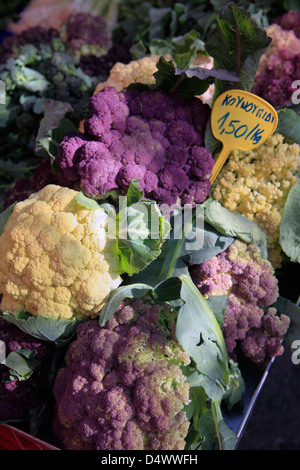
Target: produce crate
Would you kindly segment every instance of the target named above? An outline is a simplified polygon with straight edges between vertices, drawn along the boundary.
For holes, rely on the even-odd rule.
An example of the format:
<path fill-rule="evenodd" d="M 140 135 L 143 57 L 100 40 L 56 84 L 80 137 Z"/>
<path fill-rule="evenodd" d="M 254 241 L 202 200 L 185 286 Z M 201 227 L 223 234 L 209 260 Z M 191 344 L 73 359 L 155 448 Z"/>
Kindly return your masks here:
<path fill-rule="evenodd" d="M 0 450 L 61 450 L 57 448 L 18 429 L 10 425 L 0 425 Z"/>
<path fill-rule="evenodd" d="M 240 439 L 244 432 L 249 418 L 253 409 L 258 396 L 267 378 L 271 366 L 275 359 L 272 359 L 265 371 L 260 371 L 252 364 L 247 363 L 245 364 L 241 363 L 241 369 L 245 383 L 246 389 L 242 403 L 243 407 L 243 411 L 232 411 L 229 413 L 224 408 L 223 415 L 225 420 L 228 425 L 237 434 L 237 448 Z M 32 436 L 25 432 L 17 428 L 10 425 L 0 425 L 0 450 L 60 450 L 59 448 L 42 440 Z"/>

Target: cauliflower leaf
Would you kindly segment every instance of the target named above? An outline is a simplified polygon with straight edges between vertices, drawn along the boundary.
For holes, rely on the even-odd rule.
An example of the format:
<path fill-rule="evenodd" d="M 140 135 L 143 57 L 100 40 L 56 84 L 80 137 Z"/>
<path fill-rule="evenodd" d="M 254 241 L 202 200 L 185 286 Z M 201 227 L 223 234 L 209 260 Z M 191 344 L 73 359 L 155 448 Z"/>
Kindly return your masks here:
<path fill-rule="evenodd" d="M 283 250 L 292 262 L 300 262 L 300 211 L 300 181 L 298 180 L 291 189 L 288 195 L 284 209 L 283 214 L 280 225 L 280 243 Z"/>

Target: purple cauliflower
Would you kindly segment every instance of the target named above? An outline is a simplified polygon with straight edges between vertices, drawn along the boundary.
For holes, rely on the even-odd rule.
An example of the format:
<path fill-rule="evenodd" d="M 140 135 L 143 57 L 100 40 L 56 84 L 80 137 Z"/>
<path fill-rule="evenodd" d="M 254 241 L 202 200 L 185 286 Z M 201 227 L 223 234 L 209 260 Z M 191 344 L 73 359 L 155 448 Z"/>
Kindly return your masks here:
<path fill-rule="evenodd" d="M 183 408 L 189 401 L 189 386 L 180 366 L 190 364 L 190 357 L 179 345 L 175 337 L 176 313 L 168 304 L 156 304 L 148 300 L 127 300 L 123 301 L 112 318 L 102 327 L 96 319 L 81 323 L 77 328 L 77 338 L 69 345 L 65 358 L 65 366 L 58 370 L 53 388 L 56 404 L 53 429 L 66 450 L 182 450 L 185 445 L 185 440 L 189 427 L 189 421 Z"/>
<path fill-rule="evenodd" d="M 291 102 L 294 90 L 292 86 L 293 82 L 299 78 L 300 70 L 300 40 L 292 29 L 290 30 L 283 29 L 279 24 L 274 23 L 266 28 L 266 32 L 273 40 L 261 58 L 259 62 L 253 86 L 251 91 L 266 100 L 275 107 L 285 105 Z"/>
<path fill-rule="evenodd" d="M 78 12 L 69 15 L 60 30 L 61 34 L 70 50 L 75 54 L 84 55 L 91 54 L 97 57 L 98 56 L 102 55 L 108 51 L 111 45 L 111 34 L 106 19 L 99 15 L 93 15 L 89 13 Z"/>
<path fill-rule="evenodd" d="M 132 55 L 128 52 L 129 48 L 122 46 L 124 45 L 114 44 L 108 51 L 108 52 L 100 57 L 96 57 L 92 54 L 81 55 L 79 65 L 82 70 L 88 75 L 92 77 L 95 76 L 100 77 L 107 78 L 112 67 L 118 62 L 125 64 L 129 63 L 132 59 Z"/>
<path fill-rule="evenodd" d="M 300 37 L 300 11 L 293 10 L 289 10 L 279 18 L 275 22 L 280 25 L 282 29 L 288 30 L 292 30 L 299 39 Z"/>
<path fill-rule="evenodd" d="M 134 89 L 118 92 L 112 87 L 106 87 L 90 99 L 89 106 L 91 117 L 84 122 L 85 133 L 67 134 L 59 146 L 56 158 L 58 184 L 80 190 L 90 197 L 101 200 L 109 191 L 115 191 L 119 194 L 125 194 L 132 178 L 140 178 L 140 188 L 144 191 L 145 197 L 156 200 L 159 204 L 190 204 L 201 203 L 207 198 L 210 188 L 210 179 L 214 161 L 212 155 L 204 146 L 204 134 L 210 111 L 209 107 L 196 98 L 184 98 L 177 94 L 167 94 L 156 91 L 143 91 Z"/>
<path fill-rule="evenodd" d="M 0 317 L 0 341 L 5 342 L 6 357 L 13 351 L 24 349 L 34 352 L 34 358 L 40 361 L 41 366 L 34 370 L 27 380 L 21 380 L 12 377 L 7 366 L 0 364 L 0 421 L 8 421 L 28 419 L 32 410 L 39 406 L 51 392 L 51 387 L 49 378 L 51 361 L 54 345 L 45 341 L 41 341 L 25 333 L 15 325 Z"/>
<path fill-rule="evenodd" d="M 278 299 L 278 282 L 271 264 L 268 260 L 261 257 L 259 249 L 254 243 L 249 245 L 237 239 L 227 250 L 199 265 L 191 265 L 190 272 L 195 284 L 204 297 L 228 294 L 228 299 L 222 329 L 228 354 L 231 358 L 235 359 L 237 347 L 239 344 L 245 356 L 261 367 L 265 367 L 269 359 L 277 355 L 281 355 L 283 351 L 281 343 L 289 325 L 290 319 L 285 315 L 276 315 L 276 309 L 272 307 L 265 312 L 265 308 L 270 306 Z"/>

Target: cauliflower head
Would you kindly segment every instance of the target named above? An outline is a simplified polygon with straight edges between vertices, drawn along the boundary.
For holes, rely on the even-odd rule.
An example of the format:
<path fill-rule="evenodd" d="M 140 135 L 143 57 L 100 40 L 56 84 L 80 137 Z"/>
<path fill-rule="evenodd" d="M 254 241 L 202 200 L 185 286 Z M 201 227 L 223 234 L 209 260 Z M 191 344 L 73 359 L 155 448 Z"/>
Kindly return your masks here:
<path fill-rule="evenodd" d="M 232 151 L 228 159 L 217 177 L 211 192 L 212 197 L 228 209 L 239 213 L 256 223 L 266 233 L 270 261 L 275 269 L 282 265 L 284 255 L 279 242 L 280 230 L 280 225 L 284 207 L 290 190 L 297 181 L 300 167 L 300 148 L 298 144 L 286 142 L 281 134 L 276 133 L 260 146 L 247 152 L 238 150 Z"/>
<path fill-rule="evenodd" d="M 15 313 L 24 310 L 35 316 L 40 315 L 47 317 L 70 319 L 74 317 L 96 317 L 112 289 L 116 288 L 122 281 L 119 275 L 119 258 L 114 239 L 107 237 L 107 214 L 101 209 L 87 210 L 76 202 L 77 191 L 50 183 L 38 192 L 30 195 L 28 199 L 16 204 L 0 238 L 0 254 L 2 261 L 0 269 L 0 291 L 2 295 L 1 310 Z"/>
<path fill-rule="evenodd" d="M 100 199 L 110 191 L 125 195 L 132 179 L 140 178 L 140 189 L 144 191 L 145 197 L 166 205 L 202 203 L 207 197 L 211 186 L 210 179 L 214 161 L 212 155 L 204 146 L 204 134 L 210 111 L 209 107 L 196 98 L 184 98 L 175 93 L 169 94 L 156 91 L 144 91 L 133 89 L 118 93 L 114 87 L 106 87 L 90 99 L 89 104 L 91 117 L 84 122 L 85 133 L 68 133 L 59 145 L 56 157 L 57 171 L 57 180 L 60 185 L 79 189 L 91 198 Z"/>
<path fill-rule="evenodd" d="M 279 315 L 274 307 L 269 307 L 278 299 L 278 281 L 275 275 L 273 267 L 269 261 L 261 257 L 257 244 L 247 244 L 237 239 L 228 249 L 199 265 L 191 266 L 190 271 L 195 284 L 205 299 L 215 296 L 228 294 L 228 298 L 222 330 L 228 354 L 234 359 L 238 343 L 245 356 L 258 365 L 264 367 L 270 358 L 283 353 L 282 340 L 288 329 L 290 321 L 289 317 L 283 314 Z"/>
<path fill-rule="evenodd" d="M 262 56 L 259 62 L 253 86 L 251 91 L 269 102 L 275 107 L 285 105 L 291 101 L 294 90 L 292 87 L 293 81 L 299 79 L 300 65 L 300 40 L 293 30 L 288 30 L 284 29 L 278 24 L 272 24 L 265 29 L 268 36 L 272 38 L 272 42 Z"/>
<path fill-rule="evenodd" d="M 77 338 L 69 345 L 65 358 L 65 366 L 58 370 L 53 390 L 56 401 L 56 407 L 53 428 L 67 450 L 183 450 L 189 424 L 184 408 L 189 402 L 189 386 L 180 366 L 190 364 L 190 357 L 181 347 L 176 340 L 175 329 L 177 314 L 168 304 L 156 304 L 147 299 L 131 300 L 125 299 L 110 320 L 102 327 L 97 320 L 88 320 L 77 326 Z"/>

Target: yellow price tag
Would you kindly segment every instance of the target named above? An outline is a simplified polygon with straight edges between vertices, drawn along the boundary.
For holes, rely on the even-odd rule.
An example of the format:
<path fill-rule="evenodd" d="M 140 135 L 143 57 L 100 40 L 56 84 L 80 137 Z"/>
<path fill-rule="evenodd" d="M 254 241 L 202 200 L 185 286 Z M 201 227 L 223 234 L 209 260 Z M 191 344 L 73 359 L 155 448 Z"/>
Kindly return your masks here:
<path fill-rule="evenodd" d="M 216 161 L 212 171 L 211 183 L 213 183 L 224 164 L 228 156 L 233 149 L 246 150 L 250 150 L 260 145 L 271 135 L 275 132 L 278 124 L 278 116 L 276 110 L 267 102 L 256 95 L 242 90 L 231 90 L 220 94 L 213 104 L 211 115 L 211 126 L 214 137 L 223 143 L 222 149 Z"/>

